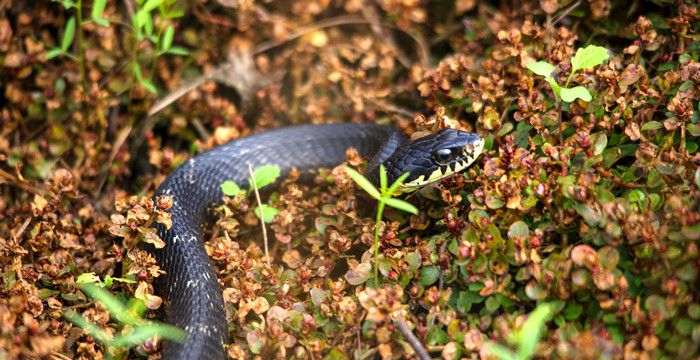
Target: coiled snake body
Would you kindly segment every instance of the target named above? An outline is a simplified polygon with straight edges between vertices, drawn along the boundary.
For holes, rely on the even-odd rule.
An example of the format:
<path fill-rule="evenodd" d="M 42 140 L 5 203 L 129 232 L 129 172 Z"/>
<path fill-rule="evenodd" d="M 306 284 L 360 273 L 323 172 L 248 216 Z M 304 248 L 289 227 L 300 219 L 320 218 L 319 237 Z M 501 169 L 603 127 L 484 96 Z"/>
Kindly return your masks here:
<path fill-rule="evenodd" d="M 156 292 L 164 298 L 167 322 L 183 329 L 188 333 L 184 343 L 171 342 L 164 345 L 163 359 L 226 359 L 225 346 L 228 336 L 224 305 L 220 286 L 203 245 L 202 228 L 212 206 L 221 202 L 222 194 L 220 186 L 225 180 L 232 180 L 243 188 L 248 186 L 248 166 L 278 165 L 283 177 L 294 167 L 303 174 L 318 168 L 328 168 L 336 166 L 345 160 L 347 148 L 354 147 L 363 157 L 372 157 L 365 172 L 367 177 L 377 184 L 379 163 L 385 165 L 390 183 L 406 171 L 410 173 L 402 190 L 407 192 L 462 170 L 470 165 L 483 149 L 483 140 L 475 134 L 453 130 L 446 130 L 412 141 L 407 141 L 400 132 L 392 127 L 369 124 L 335 124 L 294 126 L 264 132 L 233 141 L 200 154 L 178 168 L 158 187 L 156 195 L 170 195 L 173 200 L 171 229 L 157 225 L 158 234 L 167 245 L 162 249 L 153 250 L 159 265 L 167 273 L 156 279 Z"/>

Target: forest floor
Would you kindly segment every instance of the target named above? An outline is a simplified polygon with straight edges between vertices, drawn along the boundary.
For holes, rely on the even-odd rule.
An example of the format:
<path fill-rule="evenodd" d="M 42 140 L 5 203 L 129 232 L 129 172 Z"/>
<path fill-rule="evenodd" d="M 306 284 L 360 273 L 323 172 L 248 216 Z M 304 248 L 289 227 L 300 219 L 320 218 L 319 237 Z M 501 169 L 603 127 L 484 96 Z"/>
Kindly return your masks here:
<path fill-rule="evenodd" d="M 158 358 L 162 341 L 139 330 L 158 329 L 164 304 L 152 284 L 163 272 L 141 242 L 160 243 L 149 226 L 169 220 L 152 198 L 155 189 L 175 168 L 202 151 L 249 134 L 291 124 L 343 122 L 391 123 L 411 137 L 448 127 L 477 132 L 487 141 L 483 153 L 470 169 L 427 188 L 407 200 L 419 209 L 417 216 L 388 208 L 380 227 L 379 256 L 374 256 L 374 213 L 364 210 L 371 201 L 342 169 L 347 164 L 361 171 L 367 161 L 349 153 L 346 163 L 320 171 L 312 185 L 286 181 L 267 197 L 270 250 L 264 251 L 255 196 L 227 196 L 215 226 L 206 233 L 206 248 L 220 277 L 231 341 L 227 351 L 231 358 L 321 359 L 417 358 L 403 325 L 434 358 L 690 359 L 700 357 L 700 169 L 700 5 L 695 1 L 551 0 L 530 1 L 324 0 L 276 1 L 234 0 L 0 1 L 0 358 Z M 119 301 L 104 305 L 109 294 Z"/>

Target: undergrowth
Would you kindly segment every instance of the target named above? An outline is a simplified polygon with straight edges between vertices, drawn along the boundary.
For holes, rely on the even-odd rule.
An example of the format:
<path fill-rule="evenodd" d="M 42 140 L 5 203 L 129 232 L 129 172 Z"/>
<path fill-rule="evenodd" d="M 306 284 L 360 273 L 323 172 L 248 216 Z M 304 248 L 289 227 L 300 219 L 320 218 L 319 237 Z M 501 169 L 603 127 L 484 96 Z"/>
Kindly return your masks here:
<path fill-rule="evenodd" d="M 468 170 L 421 191 L 409 199 L 417 215 L 385 206 L 380 216 L 367 210 L 345 165 L 360 169 L 366 161 L 350 150 L 345 164 L 318 172 L 312 185 L 296 183 L 294 172 L 262 202 L 265 216 L 256 216 L 257 203 L 246 189 L 227 197 L 205 246 L 219 274 L 232 343 L 226 350 L 232 358 L 317 358 L 410 357 L 415 351 L 396 325 L 399 318 L 432 356 L 446 358 L 695 358 L 700 352 L 700 302 L 698 292 L 700 221 L 700 139 L 700 52 L 698 3 L 689 1 L 554 0 L 514 2 L 438 1 L 227 1 L 191 2 L 147 0 L 112 2 L 98 0 L 0 3 L 0 273 L 0 358 L 98 358 L 110 355 L 137 357 L 158 356 L 158 341 L 109 343 L 160 317 L 163 303 L 151 284 L 162 272 L 154 258 L 138 246 L 143 242 L 164 246 L 151 227 L 156 222 L 167 225 L 174 199 L 150 197 L 167 175 L 198 152 L 257 131 L 298 123 L 363 122 L 393 124 L 411 137 L 449 127 L 478 132 L 485 140 L 483 155 Z M 130 298 L 142 302 L 136 325 L 123 322 L 91 296 L 84 284 L 99 284 L 125 304 Z M 146 115 L 156 100 L 201 74 L 216 74 L 153 116 Z M 260 217 L 270 229 L 269 255 L 260 249 Z M 63 317 L 72 312 L 75 318 L 87 331 Z"/>

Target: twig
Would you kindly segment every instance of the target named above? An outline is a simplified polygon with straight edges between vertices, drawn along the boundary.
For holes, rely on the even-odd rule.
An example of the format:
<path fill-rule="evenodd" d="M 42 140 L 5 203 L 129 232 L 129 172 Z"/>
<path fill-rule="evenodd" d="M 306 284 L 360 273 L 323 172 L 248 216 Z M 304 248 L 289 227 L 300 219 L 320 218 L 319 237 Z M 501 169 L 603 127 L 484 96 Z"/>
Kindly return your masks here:
<path fill-rule="evenodd" d="M 264 243 L 265 252 L 266 260 L 268 268 L 271 268 L 271 265 L 269 255 L 268 240 L 264 218 L 264 210 L 262 205 L 261 198 L 259 192 L 254 175 L 254 173 L 251 165 L 248 163 L 248 168 L 251 180 L 252 185 L 255 193 L 258 206 L 260 210 L 260 217 Z"/>
<path fill-rule="evenodd" d="M 192 120 L 192 124 L 195 129 L 203 141 L 207 141 L 211 136 L 199 119 L 195 118 L 193 119 Z"/>
<path fill-rule="evenodd" d="M 13 240 L 13 241 L 17 242 L 19 238 L 20 238 L 27 228 L 30 223 L 32 219 L 32 217 L 28 217 L 22 225 L 14 235 L 12 236 Z"/>
<path fill-rule="evenodd" d="M 362 14 L 368 21 L 372 30 L 379 39 L 381 39 L 390 46 L 396 49 L 396 58 L 404 67 L 409 68 L 411 67 L 411 62 L 401 49 L 397 45 L 395 39 L 390 35 L 386 33 L 380 24 L 380 17 L 373 5 L 369 2 L 365 0 L 361 7 Z"/>
<path fill-rule="evenodd" d="M 555 25 L 565 17 L 572 11 L 580 5 L 581 1 L 579 0 L 568 8 L 564 10 L 559 14 L 556 17 L 552 22 L 552 25 Z"/>
<path fill-rule="evenodd" d="M 250 54 L 250 56 L 258 55 L 286 43 L 301 37 L 311 32 L 321 29 L 344 25 L 350 25 L 369 24 L 368 20 L 358 16 L 350 15 L 325 19 L 313 24 L 301 27 L 295 31 L 291 32 L 284 40 L 273 40 L 261 43 Z M 224 82 L 221 77 L 226 74 L 228 69 L 235 65 L 228 61 L 220 65 L 208 74 L 205 74 L 190 80 L 172 91 L 156 102 L 148 111 L 148 116 L 151 117 L 190 91 L 198 87 L 207 81 L 212 80 L 219 82 Z M 398 30 L 403 32 L 413 39 L 417 46 L 421 61 L 426 67 L 429 63 L 429 58 L 428 47 L 423 39 L 416 34 L 389 24 L 381 23 L 380 26 Z"/>
<path fill-rule="evenodd" d="M 112 146 L 106 168 L 102 174 L 98 183 L 98 185 L 93 192 L 93 199 L 96 199 L 100 195 L 108 177 L 110 173 L 110 169 L 120 149 L 124 144 L 128 138 L 133 128 L 130 122 L 126 127 L 121 130 Z M 117 114 L 114 111 L 113 114 Z"/>
<path fill-rule="evenodd" d="M 18 178 L 14 176 L 10 173 L 4 170 L 0 169 L 0 179 L 4 179 L 7 183 L 18 187 L 26 192 L 31 194 L 34 193 L 40 193 L 35 189 L 30 186 Z"/>
<path fill-rule="evenodd" d="M 421 343 L 418 338 L 414 335 L 405 322 L 401 319 L 395 321 L 401 331 L 403 335 L 413 348 L 418 356 L 422 360 L 430 360 L 432 359 L 425 348 Z"/>

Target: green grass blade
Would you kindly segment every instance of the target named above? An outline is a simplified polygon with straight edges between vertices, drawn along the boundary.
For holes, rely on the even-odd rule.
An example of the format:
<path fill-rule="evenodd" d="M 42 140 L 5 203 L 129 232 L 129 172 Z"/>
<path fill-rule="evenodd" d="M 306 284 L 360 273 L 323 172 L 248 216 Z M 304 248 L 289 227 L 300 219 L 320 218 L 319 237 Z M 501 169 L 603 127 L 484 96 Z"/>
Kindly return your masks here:
<path fill-rule="evenodd" d="M 371 196 L 377 200 L 380 200 L 382 197 L 378 189 L 365 177 L 361 174 L 355 170 L 345 165 L 344 169 L 353 180 L 364 190 Z"/>
<path fill-rule="evenodd" d="M 61 44 L 61 48 L 64 52 L 68 50 L 71 45 L 72 45 L 75 33 L 76 21 L 74 16 L 71 16 L 66 25 L 62 39 Z"/>
<path fill-rule="evenodd" d="M 67 320 L 71 322 L 85 331 L 97 341 L 101 343 L 106 344 L 111 341 L 111 336 L 106 332 L 101 329 L 101 328 L 85 319 L 84 317 L 73 311 L 65 312 L 64 316 Z"/>
<path fill-rule="evenodd" d="M 510 350 L 504 346 L 497 343 L 488 343 L 486 345 L 488 353 L 495 356 L 500 360 L 522 360 Z"/>
<path fill-rule="evenodd" d="M 520 332 L 520 343 L 518 349 L 518 354 L 521 359 L 530 359 L 535 352 L 538 343 L 540 338 L 542 328 L 549 319 L 552 311 L 552 306 L 546 303 L 538 305 L 536 309 L 529 315 Z"/>
<path fill-rule="evenodd" d="M 140 322 L 141 319 L 133 315 L 122 302 L 106 290 L 93 284 L 85 284 L 79 288 L 87 293 L 92 298 L 101 303 L 106 307 L 107 311 L 119 321 L 124 324 L 134 325 Z"/>
<path fill-rule="evenodd" d="M 403 174 L 387 189 L 387 195 L 392 196 L 396 191 L 404 182 L 409 175 L 410 177 L 410 173 L 407 172 Z"/>
<path fill-rule="evenodd" d="M 418 214 L 418 209 L 412 204 L 403 200 L 394 198 L 384 198 L 382 201 L 387 205 L 400 210 L 416 215 Z"/>
<path fill-rule="evenodd" d="M 168 25 L 164 33 L 161 45 L 161 50 L 163 51 L 167 51 L 171 47 L 174 35 L 174 29 L 173 25 Z"/>
<path fill-rule="evenodd" d="M 380 178 L 380 190 L 382 191 L 386 190 L 388 185 L 388 181 L 387 177 L 386 170 L 383 164 L 380 164 L 380 174 L 379 172 Z"/>
<path fill-rule="evenodd" d="M 108 26 L 109 24 L 103 17 L 102 19 L 102 14 L 104 11 L 106 4 L 106 0 L 94 0 L 93 5 L 91 13 L 91 17 L 94 22 L 103 26 Z"/>
<path fill-rule="evenodd" d="M 176 327 L 164 324 L 148 323 L 136 327 L 129 333 L 117 336 L 109 344 L 114 347 L 124 347 L 129 348 L 141 344 L 147 340 L 156 336 L 159 336 L 167 340 L 179 342 L 183 342 L 186 336 L 186 332 Z"/>
<path fill-rule="evenodd" d="M 253 174 L 258 190 L 268 185 L 273 183 L 281 175 L 281 170 L 279 166 L 271 165 L 264 165 L 255 169 Z"/>

